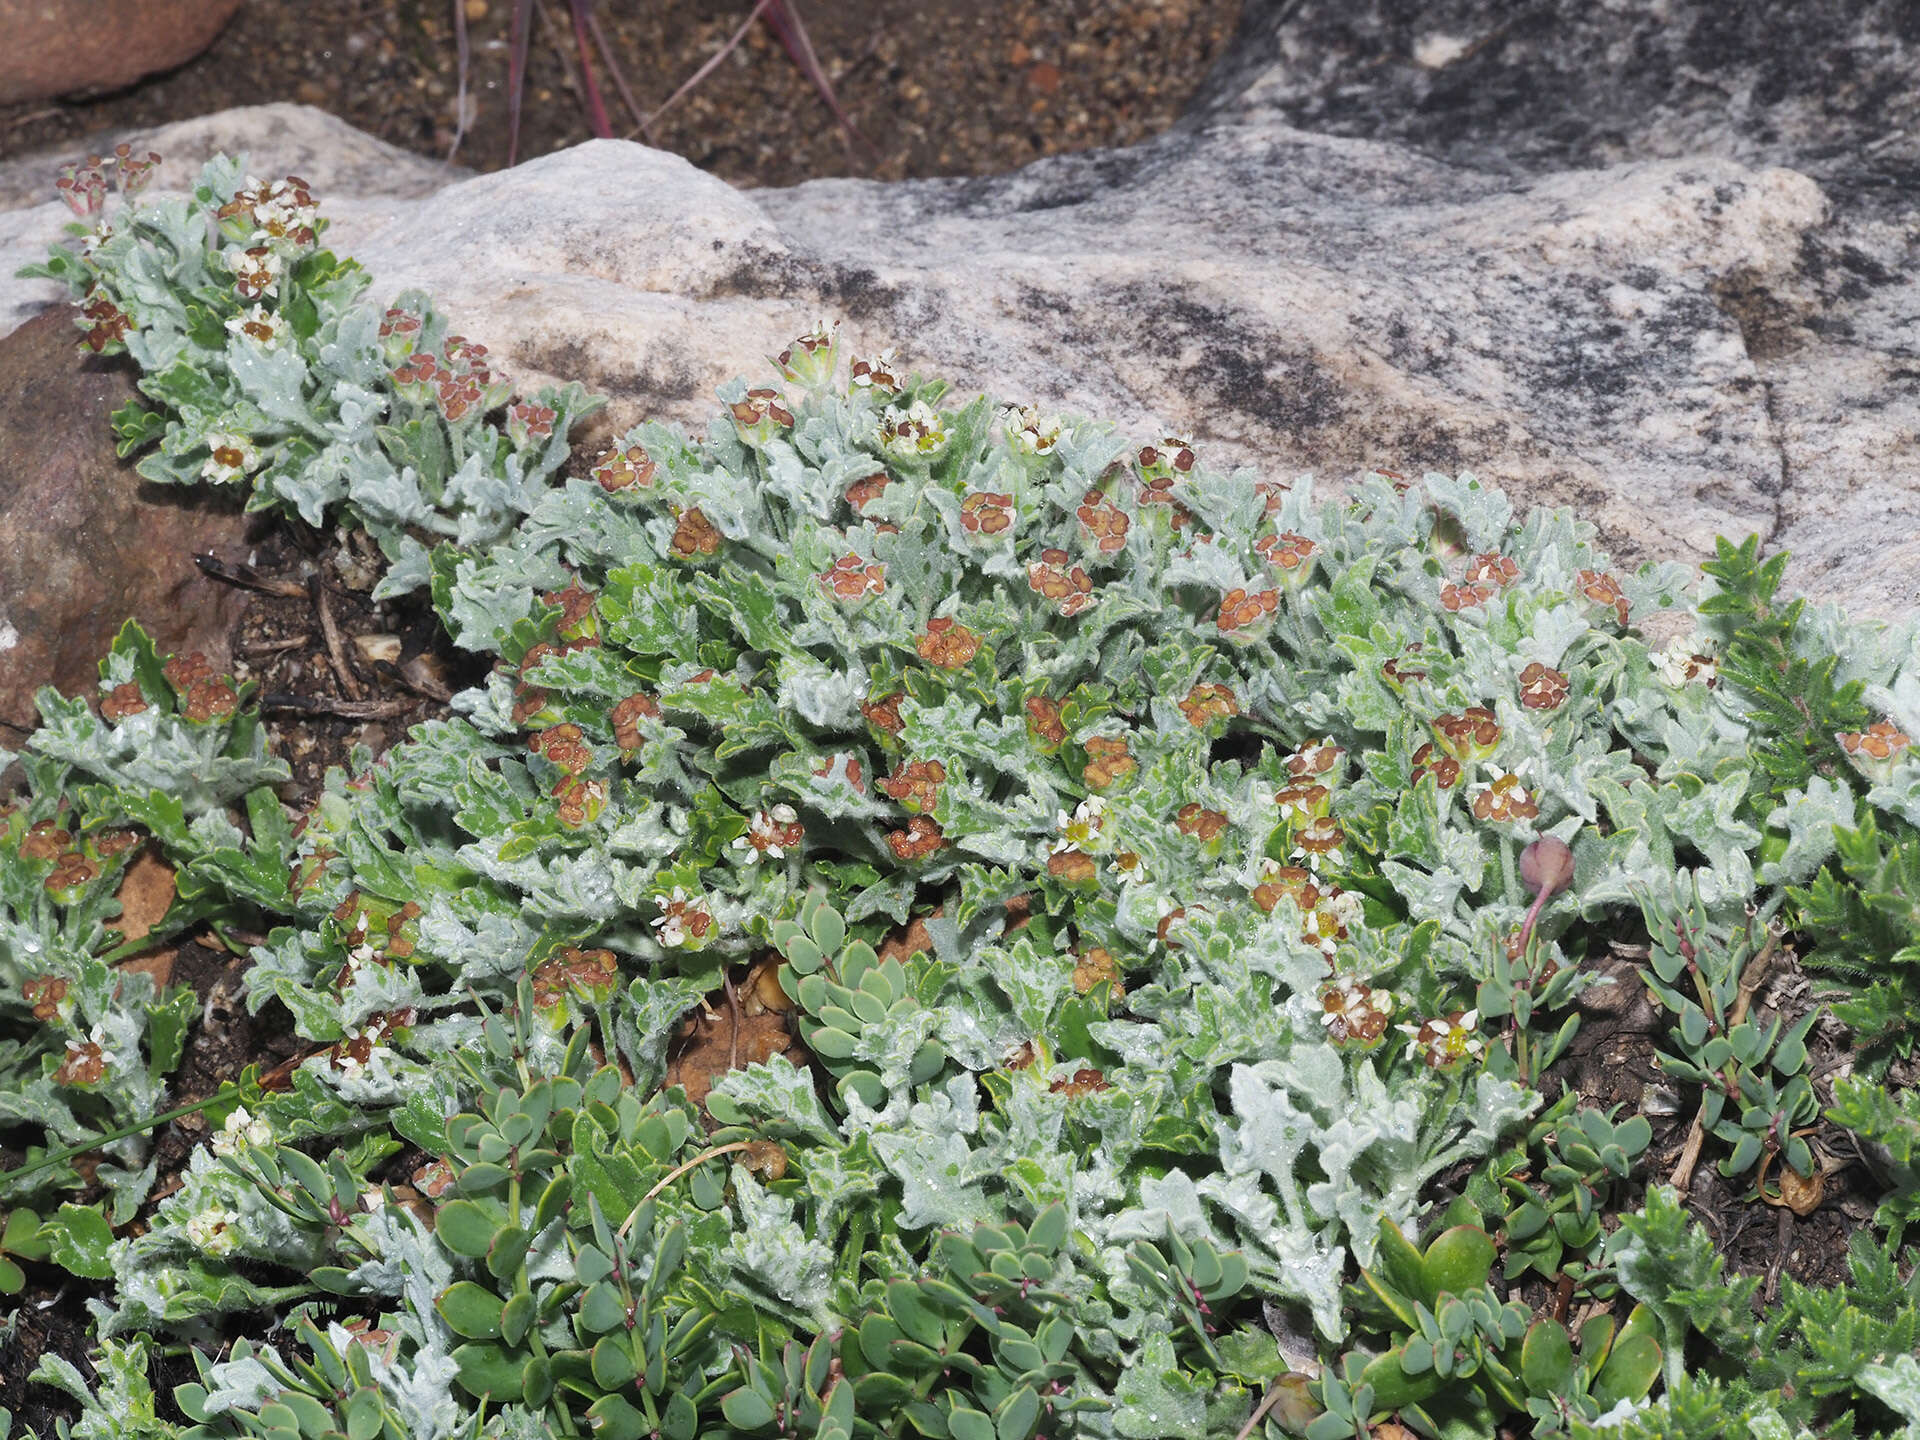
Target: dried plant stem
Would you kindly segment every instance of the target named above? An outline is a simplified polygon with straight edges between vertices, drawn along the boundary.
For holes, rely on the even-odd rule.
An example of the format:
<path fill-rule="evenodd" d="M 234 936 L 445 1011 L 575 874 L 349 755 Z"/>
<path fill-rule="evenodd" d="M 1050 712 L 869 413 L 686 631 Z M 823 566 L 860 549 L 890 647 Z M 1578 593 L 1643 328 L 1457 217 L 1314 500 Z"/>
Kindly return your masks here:
<path fill-rule="evenodd" d="M 629 86 L 612 48 L 606 37 L 595 10 L 590 7 L 587 12 L 587 23 L 600 54 L 607 67 L 614 84 L 640 132 L 650 144 L 655 143 L 654 133 L 645 114 L 641 110 Z"/>
<path fill-rule="evenodd" d="M 716 68 L 741 42 L 755 20 L 768 10 L 774 0 L 756 0 L 756 4 L 729 40 L 664 102 L 646 117 L 642 128 L 650 127 Z"/>
<path fill-rule="evenodd" d="M 1236 1435 L 1235 1440 L 1246 1440 L 1260 1427 L 1261 1423 L 1282 1397 L 1284 1383 L 1288 1376 L 1284 1374 L 1274 1380 L 1260 1403 L 1249 1416 Z"/>
<path fill-rule="evenodd" d="M 350 700 L 358 702 L 364 698 L 359 680 L 352 670 L 345 653 L 344 646 L 327 598 L 325 585 L 320 575 L 314 575 L 309 581 L 309 588 L 333 671 Z"/>
<path fill-rule="evenodd" d="M 323 697 L 309 697 L 286 693 L 274 693 L 261 697 L 262 709 L 288 711 L 359 720 L 393 718 L 413 711 L 419 702 L 411 699 L 397 699 L 378 701 L 354 701 Z"/>
<path fill-rule="evenodd" d="M 252 565 L 227 563 L 211 552 L 192 556 L 195 566 L 207 577 L 235 587 L 288 598 L 305 598 L 309 593 L 308 587 L 295 580 L 270 579 L 260 575 Z"/>
<path fill-rule="evenodd" d="M 454 134 L 446 159 L 451 164 L 466 132 L 468 83 L 470 66 L 470 46 L 465 7 L 466 0 L 452 0 L 457 54 L 457 77 Z"/>
<path fill-rule="evenodd" d="M 731 1153 L 743 1152 L 758 1142 L 750 1140 L 741 1140 L 708 1149 L 682 1163 L 670 1172 L 651 1188 L 641 1201 L 642 1205 L 658 1196 L 673 1182 L 690 1171 L 712 1159 Z M 632 1224 L 633 1217 L 629 1216 L 618 1232 L 624 1235 Z"/>

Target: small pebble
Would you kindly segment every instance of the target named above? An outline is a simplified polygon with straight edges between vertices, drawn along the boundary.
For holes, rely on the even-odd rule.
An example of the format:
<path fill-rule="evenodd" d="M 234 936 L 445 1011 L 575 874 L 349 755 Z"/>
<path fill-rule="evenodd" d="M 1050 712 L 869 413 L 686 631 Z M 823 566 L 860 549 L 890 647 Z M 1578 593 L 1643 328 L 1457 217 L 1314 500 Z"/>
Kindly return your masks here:
<path fill-rule="evenodd" d="M 353 643 L 362 658 L 369 664 L 380 662 L 397 663 L 402 652 L 402 642 L 400 637 L 391 634 L 376 633 L 353 636 Z"/>

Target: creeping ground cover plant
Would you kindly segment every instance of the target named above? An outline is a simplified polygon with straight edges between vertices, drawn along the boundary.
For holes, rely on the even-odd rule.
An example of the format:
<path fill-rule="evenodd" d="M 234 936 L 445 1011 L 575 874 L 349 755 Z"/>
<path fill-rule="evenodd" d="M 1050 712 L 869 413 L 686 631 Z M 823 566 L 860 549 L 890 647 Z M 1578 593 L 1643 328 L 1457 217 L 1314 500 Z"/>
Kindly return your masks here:
<path fill-rule="evenodd" d="M 310 188 L 215 159 L 190 193 L 106 208 L 110 173 L 134 191 L 152 167 L 130 152 L 63 177 L 82 224 L 37 272 L 70 286 L 89 348 L 132 357 L 143 398 L 114 417 L 123 452 L 150 481 L 238 488 L 250 508 L 368 534 L 387 560 L 377 595 L 426 594 L 452 642 L 492 668 L 377 760 L 363 749 L 293 812 L 246 686 L 123 630 L 92 697 L 44 693 L 0 827 L 0 1109 L 25 1158 L 0 1176 L 0 1295 L 60 1266 L 88 1285 L 93 1354 L 41 1362 L 79 1437 L 1031 1437 L 1899 1435 L 1920 1424 L 1920 1285 L 1899 1246 L 1915 1205 L 1920 1110 L 1899 1083 L 1916 1028 L 1920 878 L 1920 650 L 1913 625 L 1862 625 L 1778 595 L 1783 559 L 1724 541 L 1702 579 L 1671 563 L 1615 568 L 1571 515 L 1512 508 L 1472 476 L 1371 474 L 1329 502 L 1308 481 L 1212 472 L 1190 443 L 951 395 L 886 355 L 848 356 L 825 323 L 728 388 L 703 439 L 649 422 L 580 457 L 567 437 L 597 403 L 576 384 L 524 394 L 421 293 L 372 300 L 368 275 L 330 251 Z M 1762 1307 L 1679 1200 L 1695 1163 L 1782 1205 L 1823 1183 L 1822 1128 L 1876 1155 L 1879 1215 L 1854 1238 L 1849 1284 L 1782 1288 Z M 245 1006 L 286 1017 L 299 1063 L 245 1074 L 197 1106 L 206 1140 L 163 1176 L 154 1140 L 195 1001 L 117 963 L 143 946 L 197 932 L 241 951 Z M 1585 995 L 1609 984 L 1645 993 L 1689 1158 L 1670 1178 L 1646 1115 L 1587 1104 L 1565 1082 Z M 137 851 L 172 870 L 176 898 L 146 939 L 122 939 L 117 883 Z M 688 1013 L 729 1016 L 735 1045 L 715 1071 L 664 1085 Z M 1767 975 L 1803 962 L 1839 1003 L 1783 1014 Z M 1863 1046 L 1850 1079 L 1815 1076 L 1809 1048 L 1848 1026 Z M 1659 647 L 1638 626 L 1659 611 L 1682 622 Z"/>

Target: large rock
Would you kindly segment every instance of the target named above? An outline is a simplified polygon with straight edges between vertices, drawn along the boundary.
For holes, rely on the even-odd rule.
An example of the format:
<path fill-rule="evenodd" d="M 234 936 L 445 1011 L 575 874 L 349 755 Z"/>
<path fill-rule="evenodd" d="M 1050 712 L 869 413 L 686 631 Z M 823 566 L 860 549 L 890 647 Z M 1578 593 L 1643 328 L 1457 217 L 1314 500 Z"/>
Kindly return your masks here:
<path fill-rule="evenodd" d="M 191 558 L 211 550 L 226 559 L 243 558 L 246 518 L 234 493 L 188 492 L 147 484 L 116 460 L 108 416 L 135 395 L 127 362 L 105 362 L 79 350 L 69 307 L 59 306 L 0 340 L 0 562 L 0 720 L 14 727 L 35 724 L 34 690 L 48 682 L 68 693 L 94 694 L 98 662 L 127 617 L 139 618 L 163 651 L 203 650 L 220 670 L 227 666 L 228 631 L 244 603 L 244 593 L 204 579 Z M 0 747 L 17 748 L 18 735 L 0 735 Z"/>
<path fill-rule="evenodd" d="M 1191 433 L 1215 462 L 1338 484 L 1366 466 L 1474 471 L 1528 502 L 1574 505 L 1622 558 L 1703 558 L 1717 535 L 1759 534 L 1796 554 L 1789 583 L 1863 613 L 1908 614 L 1920 606 L 1920 409 L 1907 359 L 1920 300 L 1914 191 L 1879 182 L 1911 172 L 1920 128 L 1868 139 L 1865 129 L 1911 99 L 1920 57 L 1893 43 L 1902 9 L 1816 0 L 1827 46 L 1861 58 L 1847 67 L 1818 61 L 1794 25 L 1769 19 L 1777 55 L 1742 46 L 1715 71 L 1716 0 L 1600 7 L 1500 0 L 1250 0 L 1240 40 L 1187 123 L 1134 150 L 1052 158 L 1005 177 L 892 184 L 838 180 L 742 194 L 666 154 L 600 141 L 496 175 L 464 179 L 394 155 L 398 185 L 356 162 L 328 207 L 343 217 L 333 238 L 369 265 L 384 292 L 422 284 L 521 379 L 579 378 L 612 395 L 617 421 L 652 414 L 703 423 L 714 384 L 762 364 L 818 312 L 838 317 L 856 350 L 898 346 L 906 363 L 1006 397 L 1110 417 L 1136 434 Z M 250 144 L 260 171 L 307 167 L 335 148 L 364 157 L 373 143 L 319 113 L 275 107 L 227 114 L 140 140 L 184 163 L 218 145 Z M 0 216 L 0 265 L 25 255 L 57 229 L 45 209 Z M 0 288 L 0 318 L 46 292 Z"/>
<path fill-rule="evenodd" d="M 0 33 L 7 41 L 0 49 L 0 104 L 85 92 L 100 92 L 119 88 L 147 74 L 180 65 L 205 49 L 239 6 L 241 0 L 0 0 Z"/>

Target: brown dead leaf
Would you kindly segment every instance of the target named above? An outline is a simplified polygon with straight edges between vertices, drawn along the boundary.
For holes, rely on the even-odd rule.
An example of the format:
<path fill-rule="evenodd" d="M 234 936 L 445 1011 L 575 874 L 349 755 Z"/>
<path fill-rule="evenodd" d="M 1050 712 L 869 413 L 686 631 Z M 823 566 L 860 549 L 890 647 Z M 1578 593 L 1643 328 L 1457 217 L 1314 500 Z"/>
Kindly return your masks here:
<path fill-rule="evenodd" d="M 781 1014 L 771 1012 L 742 1017 L 736 1043 L 730 1016 L 723 1006 L 716 1012 L 699 1010 L 682 1023 L 678 1052 L 668 1065 L 665 1084 L 684 1086 L 689 1100 L 702 1107 L 715 1080 L 736 1064 L 741 1068 L 795 1051 L 798 1046 Z"/>
<path fill-rule="evenodd" d="M 122 915 L 109 926 L 120 931 L 127 942 L 142 940 L 165 916 L 175 897 L 175 871 L 150 849 L 141 852 L 129 867 L 122 879 L 117 895 L 122 905 Z"/>
<path fill-rule="evenodd" d="M 897 959 L 903 963 L 914 953 L 933 953 L 933 943 L 925 921 L 943 914 L 944 907 L 938 907 L 926 916 L 914 918 L 904 929 L 896 929 L 879 947 L 878 953 L 880 960 Z"/>
<path fill-rule="evenodd" d="M 1761 1192 L 1770 1205 L 1784 1206 L 1803 1219 L 1817 1210 L 1826 1198 L 1826 1174 L 1817 1167 L 1811 1175 L 1802 1175 L 1790 1165 L 1781 1165 L 1780 1170 L 1780 1197 L 1770 1198 Z"/>
<path fill-rule="evenodd" d="M 144 973 L 152 977 L 156 993 L 162 992 L 170 985 L 178 951 L 177 946 L 154 951 L 119 962 L 115 968 L 122 972 Z"/>
<path fill-rule="evenodd" d="M 770 1012 L 785 1013 L 793 1008 L 793 1002 L 782 985 L 779 973 L 784 961 L 777 956 L 771 956 L 758 962 L 753 966 L 738 992 L 745 1016 L 752 1017 Z"/>

